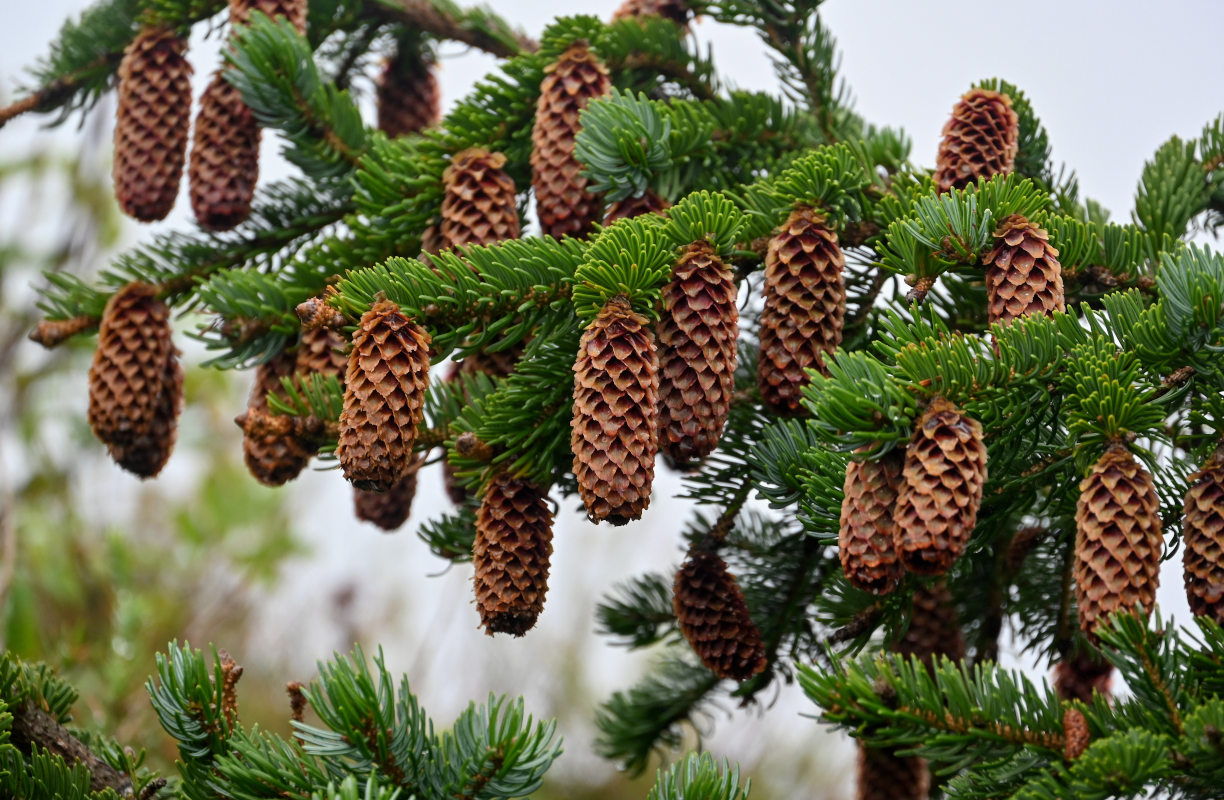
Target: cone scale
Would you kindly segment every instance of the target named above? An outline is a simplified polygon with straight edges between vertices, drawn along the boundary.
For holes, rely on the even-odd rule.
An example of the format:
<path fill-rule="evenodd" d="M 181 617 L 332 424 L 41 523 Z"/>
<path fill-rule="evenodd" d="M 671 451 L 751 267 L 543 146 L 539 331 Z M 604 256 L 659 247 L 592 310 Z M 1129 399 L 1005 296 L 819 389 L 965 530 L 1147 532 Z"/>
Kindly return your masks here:
<path fill-rule="evenodd" d="M 930 785 L 930 771 L 924 758 L 899 756 L 893 749 L 868 747 L 860 741 L 858 745 L 857 774 L 857 800 L 925 800 L 928 796 Z"/>
<path fill-rule="evenodd" d="M 938 151 L 934 178 L 940 192 L 963 188 L 979 179 L 1012 172 L 1018 151 L 1019 121 L 1008 96 L 990 90 L 974 89 L 963 95 L 954 108 L 950 119 L 943 128 L 943 136 Z"/>
<path fill-rule="evenodd" d="M 389 136 L 394 137 L 417 133 L 437 123 L 440 118 L 440 91 L 433 64 L 411 49 L 398 49 L 393 57 L 387 61 L 376 88 L 377 127 Z"/>
<path fill-rule="evenodd" d="M 481 622 L 487 634 L 502 633 L 520 636 L 533 627 L 543 609 L 547 588 L 552 543 L 552 516 L 546 494 L 530 482 L 499 476 L 492 480 L 482 496 L 476 519 L 476 535 L 473 550 L 475 598 Z"/>
<path fill-rule="evenodd" d="M 297 477 L 309 462 L 313 452 L 291 433 L 262 433 L 245 431 L 243 442 L 244 461 L 251 475 L 266 486 L 280 486 Z M 248 415 L 269 414 L 268 398 L 270 393 L 284 394 L 280 378 L 293 376 L 297 363 L 297 356 L 295 352 L 284 351 L 256 368 L 254 385 L 248 401 Z"/>
<path fill-rule="evenodd" d="M 381 493 L 368 491 L 353 487 L 354 514 L 359 520 L 372 523 L 383 530 L 389 532 L 395 531 L 403 525 L 409 517 L 417 488 L 419 468 L 424 459 L 419 455 L 413 462 L 404 476 L 386 491 Z"/>
<path fill-rule="evenodd" d="M 1191 483 L 1185 496 L 1183 528 L 1183 563 L 1185 588 L 1191 611 L 1197 616 L 1207 617 L 1220 624 L 1224 624 L 1224 447 L 1211 457 L 1200 471 L 1190 477 Z"/>
<path fill-rule="evenodd" d="M 219 69 L 201 96 L 199 109 L 195 122 L 188 173 L 191 203 L 196 219 L 203 228 L 214 231 L 224 231 L 232 228 L 248 218 L 257 181 L 260 138 L 260 129 L 251 111 L 242 100 L 240 92 L 225 80 Z"/>
<path fill-rule="evenodd" d="M 847 464 L 839 532 L 838 555 L 847 579 L 852 585 L 874 594 L 888 594 L 898 585 L 905 572 L 896 552 L 896 526 L 893 516 L 904 455 L 894 450 L 874 461 L 851 461 Z"/>
<path fill-rule="evenodd" d="M 992 323 L 1007 323 L 1029 314 L 1051 315 L 1065 310 L 1063 279 L 1057 250 L 1050 245 L 1045 231 L 1021 215 L 1011 215 L 1004 220 L 994 234 L 997 244 L 985 257 L 988 304 L 988 321 Z"/>
<path fill-rule="evenodd" d="M 759 629 L 752 620 L 738 584 L 724 562 L 716 553 L 696 552 L 691 554 L 675 575 L 673 590 L 674 610 L 682 633 L 704 665 L 718 677 L 743 681 L 761 672 L 767 666 L 767 658 Z"/>
<path fill-rule="evenodd" d="M 455 155 L 443 174 L 443 198 L 437 232 L 440 238 L 439 249 L 459 247 L 471 244 L 482 245 L 520 237 L 520 227 L 514 181 L 504 169 L 506 158 L 503 153 L 491 153 L 483 148 L 476 147 L 465 150 Z"/>

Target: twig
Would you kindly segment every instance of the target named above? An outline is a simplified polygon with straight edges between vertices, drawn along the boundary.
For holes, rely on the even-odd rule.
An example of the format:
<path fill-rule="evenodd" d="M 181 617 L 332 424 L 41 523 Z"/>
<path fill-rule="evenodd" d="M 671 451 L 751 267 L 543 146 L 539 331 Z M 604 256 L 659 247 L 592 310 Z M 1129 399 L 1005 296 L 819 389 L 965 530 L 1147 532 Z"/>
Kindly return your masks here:
<path fill-rule="evenodd" d="M 0 107 L 0 129 L 14 118 L 30 111 L 49 111 L 58 107 L 66 96 L 71 95 L 82 75 L 92 72 L 102 67 L 118 63 L 122 56 L 120 52 L 101 56 L 80 69 L 61 78 L 53 80 L 31 94 L 4 107 Z"/>
<path fill-rule="evenodd" d="M 538 43 L 523 33 L 506 27 L 501 37 L 487 30 L 467 25 L 461 20 L 443 13 L 432 3 L 427 0 L 378 0 L 382 11 L 389 17 L 409 27 L 416 28 L 442 38 L 461 42 L 496 56 L 508 58 L 524 52 L 535 52 L 539 47 Z M 510 41 L 516 42 L 517 47 L 511 45 Z"/>
<path fill-rule="evenodd" d="M 80 763 L 90 772 L 90 789 L 96 792 L 109 788 L 122 796 L 131 796 L 133 786 L 130 777 L 111 766 L 73 735 L 50 713 L 28 702 L 24 707 L 10 710 L 13 716 L 11 730 L 11 742 L 24 754 L 31 755 L 35 746 L 52 754 L 61 756 L 69 764 Z"/>

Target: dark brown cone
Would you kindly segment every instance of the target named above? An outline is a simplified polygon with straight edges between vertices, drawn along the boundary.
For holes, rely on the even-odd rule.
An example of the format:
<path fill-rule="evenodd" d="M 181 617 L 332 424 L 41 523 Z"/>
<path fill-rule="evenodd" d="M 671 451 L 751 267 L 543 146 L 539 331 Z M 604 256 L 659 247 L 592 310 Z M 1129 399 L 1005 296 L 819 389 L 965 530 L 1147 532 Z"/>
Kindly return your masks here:
<path fill-rule="evenodd" d="M 533 147 L 530 161 L 539 222 L 543 233 L 559 238 L 564 235 L 577 236 L 584 234 L 600 216 L 600 198 L 586 191 L 587 179 L 582 175 L 583 167 L 574 156 L 575 137 L 579 129 L 579 113 L 591 99 L 605 95 L 611 86 L 608 70 L 588 49 L 585 43 L 578 42 L 571 46 L 557 61 L 546 68 L 532 133 Z"/>
<path fill-rule="evenodd" d="M 354 487 L 353 492 L 355 516 L 360 520 L 372 523 L 385 531 L 394 531 L 404 524 L 410 515 L 412 504 L 416 493 L 419 468 L 424 459 L 419 455 L 412 463 L 404 476 L 385 492 L 380 493 L 367 491 Z"/>
<path fill-rule="evenodd" d="M 897 552 L 906 569 L 916 574 L 941 574 L 947 571 L 963 553 L 975 526 L 987 473 L 986 452 L 981 425 L 942 397 L 936 397 L 917 421 L 908 447 L 895 512 Z"/>
<path fill-rule="evenodd" d="M 1206 616 L 1224 625 L 1224 448 L 1220 448 L 1207 462 L 1201 471 L 1191 476 L 1191 484 L 1185 496 L 1184 506 L 1183 539 L 1184 554 L 1183 559 L 1185 588 L 1191 611 L 1197 616 Z"/>
<path fill-rule="evenodd" d="M 840 521 L 838 555 L 847 578 L 852 585 L 874 594 L 886 594 L 895 589 L 904 574 L 904 568 L 898 559 L 895 544 L 896 534 L 893 513 L 902 471 L 903 453 L 894 450 L 874 461 L 850 461 L 847 465 Z"/>
<path fill-rule="evenodd" d="M 443 197 L 438 232 L 442 242 L 442 248 L 459 247 L 470 244 L 481 245 L 519 237 L 520 229 L 514 181 L 503 168 L 506 162 L 506 156 L 477 147 L 458 152 L 443 173 Z"/>
<path fill-rule="evenodd" d="M 577 360 L 574 365 L 575 381 L 571 444 L 574 455 L 574 472 L 589 519 L 619 525 L 636 520 L 649 505 L 657 443 L 658 368 L 654 342 L 647 320 L 635 312 L 623 295 L 611 298 L 582 333 Z"/>
<path fill-rule="evenodd" d="M 1064 755 L 1067 761 L 1074 761 L 1085 751 L 1090 743 L 1091 735 L 1087 721 L 1082 711 L 1074 707 L 1069 707 L 1064 710 L 1063 722 L 1065 741 Z"/>
<path fill-rule="evenodd" d="M 669 203 L 654 192 L 648 189 L 642 195 L 623 198 L 609 204 L 604 214 L 604 224 L 609 225 L 621 219 L 630 218 L 649 213 L 661 213 L 670 207 Z"/>
<path fill-rule="evenodd" d="M 898 653 L 919 658 L 929 670 L 933 670 L 939 658 L 946 657 L 953 661 L 962 661 L 965 656 L 965 643 L 957 609 L 945 583 L 941 582 L 916 589 L 912 598 L 912 607 L 908 629 L 894 648 Z"/>
<path fill-rule="evenodd" d="M 417 133 L 436 124 L 440 118 L 440 91 L 433 64 L 422 59 L 420 52 L 397 50 L 393 58 L 389 59 L 378 82 L 376 95 L 378 127 L 389 136 L 394 137 Z"/>
<path fill-rule="evenodd" d="M 1087 704 L 1092 704 L 1094 691 L 1108 698 L 1110 693 L 1110 683 L 1113 667 L 1109 662 L 1090 650 L 1085 649 L 1077 651 L 1055 665 L 1055 689 L 1060 700 L 1078 700 Z"/>
<path fill-rule="evenodd" d="M 764 307 L 761 316 L 758 382 L 764 403 L 778 413 L 797 414 L 802 412 L 801 391 L 808 381 L 805 369 L 810 368 L 825 371 L 824 358 L 841 343 L 845 309 L 844 258 L 835 232 L 828 227 L 823 216 L 809 207 L 802 206 L 795 209 L 769 241 L 765 263 Z"/>
<path fill-rule="evenodd" d="M 527 481 L 499 476 L 490 483 L 482 496 L 476 519 L 476 535 L 473 549 L 475 598 L 482 624 L 487 634 L 504 633 L 520 636 L 533 627 L 544 606 L 552 547 L 552 516 L 546 494 Z"/>
<path fill-rule="evenodd" d="M 735 283 L 730 271 L 707 242 L 699 241 L 685 248 L 673 268 L 671 279 L 661 292 L 661 312 L 657 326 L 660 380 L 658 445 L 671 465 L 686 467 L 709 455 L 717 445 L 730 408 L 737 357 L 738 321 Z"/>
<path fill-rule="evenodd" d="M 1116 443 L 1108 448 L 1081 483 L 1076 515 L 1077 526 L 1075 576 L 1077 601 L 1081 627 L 1091 638 L 1108 613 L 1127 610 L 1147 615 L 1154 605 L 1163 542 L 1158 498 L 1150 474 L 1143 469 L 1124 445 Z"/>
<path fill-rule="evenodd" d="M 857 800 L 925 800 L 928 796 L 930 785 L 930 773 L 925 759 L 918 757 L 902 757 L 889 748 L 866 747 L 860 740 L 858 747 L 858 765 Z"/>
<path fill-rule="evenodd" d="M 363 316 L 354 335 L 346 372 L 344 401 L 336 453 L 346 478 L 356 487 L 372 491 L 386 491 L 404 476 L 412 463 L 412 450 L 417 428 L 423 417 L 423 402 L 428 383 L 430 337 L 422 328 L 402 314 L 396 304 L 383 300 L 375 303 Z"/>
<path fill-rule="evenodd" d="M 308 0 L 230 0 L 229 5 L 231 26 L 247 24 L 252 11 L 257 10 L 271 18 L 285 17 L 300 34 L 304 34 L 306 30 L 308 7 Z"/>
<path fill-rule="evenodd" d="M 1006 323 L 1029 314 L 1051 315 L 1065 310 L 1063 283 L 1057 250 L 1050 245 L 1047 232 L 1018 213 L 1005 218 L 993 235 L 999 241 L 982 262 L 987 265 L 986 282 L 988 297 L 988 321 Z"/>
<path fill-rule="evenodd" d="M 448 496 L 455 506 L 461 506 L 466 502 L 468 494 L 467 490 L 460 482 L 453 466 L 447 457 L 442 459 L 444 484 Z M 444 380 L 449 381 L 457 380 L 463 369 L 463 362 L 451 362 Z M 445 452 L 449 454 L 449 449 Z"/>
<path fill-rule="evenodd" d="M 113 179 L 116 198 L 123 212 L 140 221 L 162 220 L 174 206 L 182 173 L 190 122 L 192 69 L 185 57 L 186 42 L 171 31 L 145 27 L 127 47 L 119 67 L 118 107 L 114 141 Z"/>
<path fill-rule="evenodd" d="M 296 352 L 295 374 L 304 376 L 313 374 L 334 375 L 343 379 L 348 360 L 345 351 L 347 342 L 341 334 L 329 328 L 315 328 L 304 332 L 301 336 L 300 344 Z"/>
<path fill-rule="evenodd" d="M 1019 122 L 1008 96 L 990 90 L 972 89 L 959 100 L 942 132 L 943 137 L 937 154 L 935 180 L 941 193 L 954 188 L 963 188 L 981 178 L 1012 172 L 1018 150 Z"/>
<path fill-rule="evenodd" d="M 226 81 L 219 69 L 202 95 L 195 123 L 188 171 L 190 194 L 194 214 L 201 227 L 214 231 L 229 230 L 249 217 L 258 173 L 260 129 L 251 111 L 242 100 L 239 91 Z"/>
<path fill-rule="evenodd" d="M 618 20 L 623 18 L 649 16 L 660 16 L 670 20 L 681 26 L 686 26 L 690 17 L 690 11 L 685 0 L 625 0 L 619 8 L 613 13 L 613 20 Z"/>
<path fill-rule="evenodd" d="M 734 577 L 727 569 L 725 562 L 716 553 L 696 552 L 691 554 L 675 575 L 673 600 L 674 610 L 682 633 L 701 660 L 717 677 L 743 681 L 759 673 L 766 667 L 767 658 L 760 632 L 750 615 L 742 593 Z"/>
<path fill-rule="evenodd" d="M 126 443 L 108 445 L 108 451 L 115 462 L 124 469 L 143 478 L 155 477 L 166 464 L 175 444 L 177 435 L 177 418 L 181 410 L 183 386 L 183 371 L 173 347 L 165 362 L 158 398 L 146 429 Z"/>
<path fill-rule="evenodd" d="M 313 454 L 293 433 L 256 433 L 245 430 L 243 442 L 244 460 L 249 472 L 261 483 L 270 486 L 280 486 L 293 479 L 305 468 Z M 298 359 L 295 353 L 285 351 L 255 368 L 255 382 L 248 400 L 248 414 L 269 414 L 268 393 L 285 394 L 280 378 L 293 376 Z"/>

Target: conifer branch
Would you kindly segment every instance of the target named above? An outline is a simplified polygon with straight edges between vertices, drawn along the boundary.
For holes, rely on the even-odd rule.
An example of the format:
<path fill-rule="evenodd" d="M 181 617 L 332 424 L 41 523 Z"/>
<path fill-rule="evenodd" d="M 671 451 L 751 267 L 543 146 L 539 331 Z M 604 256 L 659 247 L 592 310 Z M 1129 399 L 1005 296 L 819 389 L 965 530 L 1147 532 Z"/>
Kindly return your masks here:
<path fill-rule="evenodd" d="M 464 10 L 448 0 L 375 0 L 381 14 L 408 27 L 425 31 L 439 38 L 461 42 L 499 57 L 506 58 L 538 50 L 539 44 L 524 33 L 515 29 L 500 17 L 483 8 Z"/>
<path fill-rule="evenodd" d="M 12 716 L 10 734 L 12 743 L 28 757 L 40 750 L 61 757 L 69 764 L 80 763 L 90 772 L 90 788 L 95 791 L 112 789 L 121 796 L 129 795 L 133 788 L 131 777 L 118 771 L 94 752 L 68 730 L 51 714 L 29 702 L 22 706 L 8 709 Z"/>

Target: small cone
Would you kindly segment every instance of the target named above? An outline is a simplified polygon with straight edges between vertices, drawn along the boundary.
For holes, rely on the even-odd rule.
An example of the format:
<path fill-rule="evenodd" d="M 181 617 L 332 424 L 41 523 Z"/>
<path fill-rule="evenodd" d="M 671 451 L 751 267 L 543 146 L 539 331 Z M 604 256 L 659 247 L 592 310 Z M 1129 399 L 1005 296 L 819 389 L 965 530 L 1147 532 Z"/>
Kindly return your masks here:
<path fill-rule="evenodd" d="M 761 672 L 766 667 L 767 659 L 760 632 L 751 618 L 741 590 L 722 559 L 715 553 L 697 552 L 691 554 L 675 575 L 673 601 L 675 613 L 682 633 L 701 660 L 717 677 L 743 681 Z"/>
<path fill-rule="evenodd" d="M 1185 588 L 1191 611 L 1197 616 L 1205 616 L 1224 626 L 1224 446 L 1214 453 L 1201 470 L 1190 478 L 1192 482 L 1185 496 L 1184 506 L 1183 539 L 1184 554 L 1183 559 Z"/>
<path fill-rule="evenodd" d="M 986 453 L 981 425 L 941 397 L 936 397 L 917 421 L 906 454 L 903 476 L 894 513 L 897 551 L 906 569 L 916 574 L 941 574 L 947 571 L 963 553 L 975 525 L 987 474 Z"/>
<path fill-rule="evenodd" d="M 347 343 L 341 334 L 328 328 L 317 328 L 303 332 L 300 343 L 296 353 L 295 374 L 303 376 L 312 374 L 333 375 L 343 379 L 348 360 L 345 351 Z"/>
<path fill-rule="evenodd" d="M 938 659 L 945 657 L 953 661 L 962 661 L 965 656 L 965 642 L 958 614 L 952 597 L 945 583 L 941 582 L 916 589 L 913 595 L 909 625 L 901 640 L 896 644 L 895 651 L 903 655 L 918 657 L 930 671 L 934 669 Z"/>
<path fill-rule="evenodd" d="M 166 464 L 176 442 L 177 430 L 177 418 L 181 410 L 183 387 L 183 370 L 177 358 L 176 351 L 172 350 L 165 362 L 160 390 L 148 427 L 125 444 L 112 444 L 108 446 L 109 453 L 117 464 L 126 470 L 142 478 L 150 478 L 156 476 Z"/>
<path fill-rule="evenodd" d="M 649 189 L 641 195 L 623 198 L 609 204 L 604 217 L 604 225 L 610 225 L 618 220 L 651 213 L 662 213 L 671 206 L 668 202 Z"/>
<path fill-rule="evenodd" d="M 458 152 L 443 173 L 443 198 L 438 229 L 442 249 L 474 244 L 481 245 L 519 237 L 520 229 L 514 181 L 503 168 L 506 162 L 506 156 L 477 147 Z"/>
<path fill-rule="evenodd" d="M 941 193 L 954 188 L 963 188 L 979 179 L 1012 172 L 1018 151 L 1019 121 L 1008 96 L 991 90 L 973 89 L 964 95 L 954 108 L 950 119 L 943 129 L 943 137 L 937 154 L 935 180 Z"/>
<path fill-rule="evenodd" d="M 890 748 L 878 748 L 865 746 L 861 740 L 858 745 L 858 800 L 925 800 L 928 796 L 930 785 L 930 773 L 925 759 L 918 757 L 902 757 Z"/>
<path fill-rule="evenodd" d="M 874 594 L 886 594 L 895 589 L 904 574 L 904 568 L 898 558 L 895 545 L 896 527 L 893 517 L 904 454 L 894 450 L 875 461 L 850 461 L 847 465 L 840 521 L 838 555 L 847 578 L 852 585 Z"/>
<path fill-rule="evenodd" d="M 420 51 L 401 47 L 387 63 L 378 82 L 376 95 L 378 127 L 389 136 L 394 137 L 417 133 L 438 123 L 440 116 L 440 91 L 433 62 L 423 58 Z"/>
<path fill-rule="evenodd" d="M 1063 721 L 1065 741 L 1065 748 L 1064 755 L 1067 761 L 1074 761 L 1085 751 L 1090 743 L 1091 735 L 1087 721 L 1082 711 L 1074 707 L 1067 707 L 1064 712 Z"/>
<path fill-rule="evenodd" d="M 1048 316 L 1065 310 L 1063 283 L 1057 250 L 1050 245 L 1046 231 L 1019 214 L 1007 217 L 993 235 L 999 240 L 982 261 L 987 266 L 986 281 L 988 297 L 988 321 L 1006 323 L 1028 314 L 1043 314 Z"/>
<path fill-rule="evenodd" d="M 659 446 L 670 464 L 684 468 L 708 456 L 716 447 L 730 409 L 737 356 L 738 320 L 735 283 L 729 270 L 706 241 L 694 242 L 683 250 L 661 295 L 661 312 L 657 326 L 660 384 L 659 411 Z"/>
<path fill-rule="evenodd" d="M 521 636 L 535 625 L 545 601 L 552 548 L 552 516 L 546 494 L 527 481 L 499 476 L 490 483 L 483 494 L 477 514 L 473 552 L 475 597 L 482 624 L 487 634 L 504 633 Z"/>
<path fill-rule="evenodd" d="M 229 5 L 231 26 L 244 25 L 248 23 L 251 12 L 257 10 L 273 19 L 280 17 L 286 18 L 299 34 L 305 34 L 307 24 L 308 0 L 230 0 Z"/>
<path fill-rule="evenodd" d="M 1076 515 L 1077 526 L 1075 576 L 1077 601 L 1081 628 L 1092 637 L 1107 615 L 1119 611 L 1137 612 L 1146 616 L 1154 606 L 1163 543 L 1158 499 L 1152 479 L 1123 444 L 1115 443 L 1108 448 L 1081 483 Z"/>
<path fill-rule="evenodd" d="M 413 460 L 412 450 L 417 428 L 423 417 L 424 396 L 428 386 L 429 352 L 430 337 L 423 329 L 403 315 L 396 304 L 385 300 L 377 302 L 364 314 L 354 335 L 346 373 L 344 402 L 336 453 L 346 478 L 356 487 L 371 491 L 387 491 L 406 474 Z"/>
<path fill-rule="evenodd" d="M 619 8 L 613 13 L 613 21 L 625 18 L 649 16 L 660 16 L 682 26 L 686 26 L 691 15 L 687 3 L 682 0 L 625 0 Z"/>
<path fill-rule="evenodd" d="M 801 390 L 808 381 L 805 371 L 809 367 L 825 372 L 824 358 L 841 343 L 845 309 L 844 259 L 836 234 L 826 223 L 824 217 L 810 207 L 800 207 L 795 209 L 769 241 L 765 263 L 764 306 L 761 317 L 758 380 L 763 402 L 777 413 L 801 414 Z"/>
<path fill-rule="evenodd" d="M 607 94 L 611 85 L 606 67 L 580 42 L 573 45 L 554 63 L 546 68 L 532 133 L 533 143 L 531 162 L 538 217 L 543 233 L 558 238 L 564 235 L 581 236 L 599 217 L 600 199 L 586 190 L 588 182 L 582 173 L 584 169 L 574 156 L 575 137 L 579 129 L 579 114 L 591 99 Z"/>
<path fill-rule="evenodd" d="M 353 491 L 355 515 L 359 520 L 372 523 L 385 531 L 394 531 L 403 525 L 409 517 L 416 491 L 419 468 L 424 458 L 418 455 L 403 477 L 383 493 L 370 492 L 354 487 Z"/>
<path fill-rule="evenodd" d="M 226 81 L 219 69 L 202 95 L 193 133 L 193 143 L 188 170 L 190 194 L 194 214 L 201 227 L 214 231 L 229 230 L 249 217 L 258 173 L 260 129 L 252 113 L 243 101 L 238 90 Z"/>
<path fill-rule="evenodd" d="M 181 178 L 190 123 L 192 69 L 184 55 L 187 43 L 170 31 L 147 27 L 142 30 L 125 50 L 119 69 L 118 107 L 114 141 L 113 179 L 116 198 L 123 212 L 138 220 L 147 222 L 163 219 L 173 207 Z"/>
<path fill-rule="evenodd" d="M 638 519 L 649 504 L 657 444 L 658 369 L 654 343 L 646 318 L 634 312 L 628 300 L 619 295 L 609 300 L 583 333 L 574 367 L 575 379 L 571 444 L 574 455 L 574 472 L 588 517 L 594 522 L 605 520 L 616 526 Z"/>
<path fill-rule="evenodd" d="M 1078 700 L 1087 704 L 1093 704 L 1093 693 L 1099 693 L 1108 699 L 1110 692 L 1110 683 L 1113 667 L 1108 661 L 1088 649 L 1082 649 L 1075 652 L 1057 664 L 1055 668 L 1055 689 L 1060 700 Z"/>
<path fill-rule="evenodd" d="M 244 430 L 243 448 L 245 464 L 253 477 L 266 486 L 280 486 L 297 477 L 309 462 L 313 454 L 293 433 L 260 433 Z M 248 403 L 248 415 L 269 414 L 268 397 L 269 393 L 284 394 L 280 379 L 294 374 L 298 357 L 295 353 L 284 351 L 255 368 L 255 381 Z"/>

